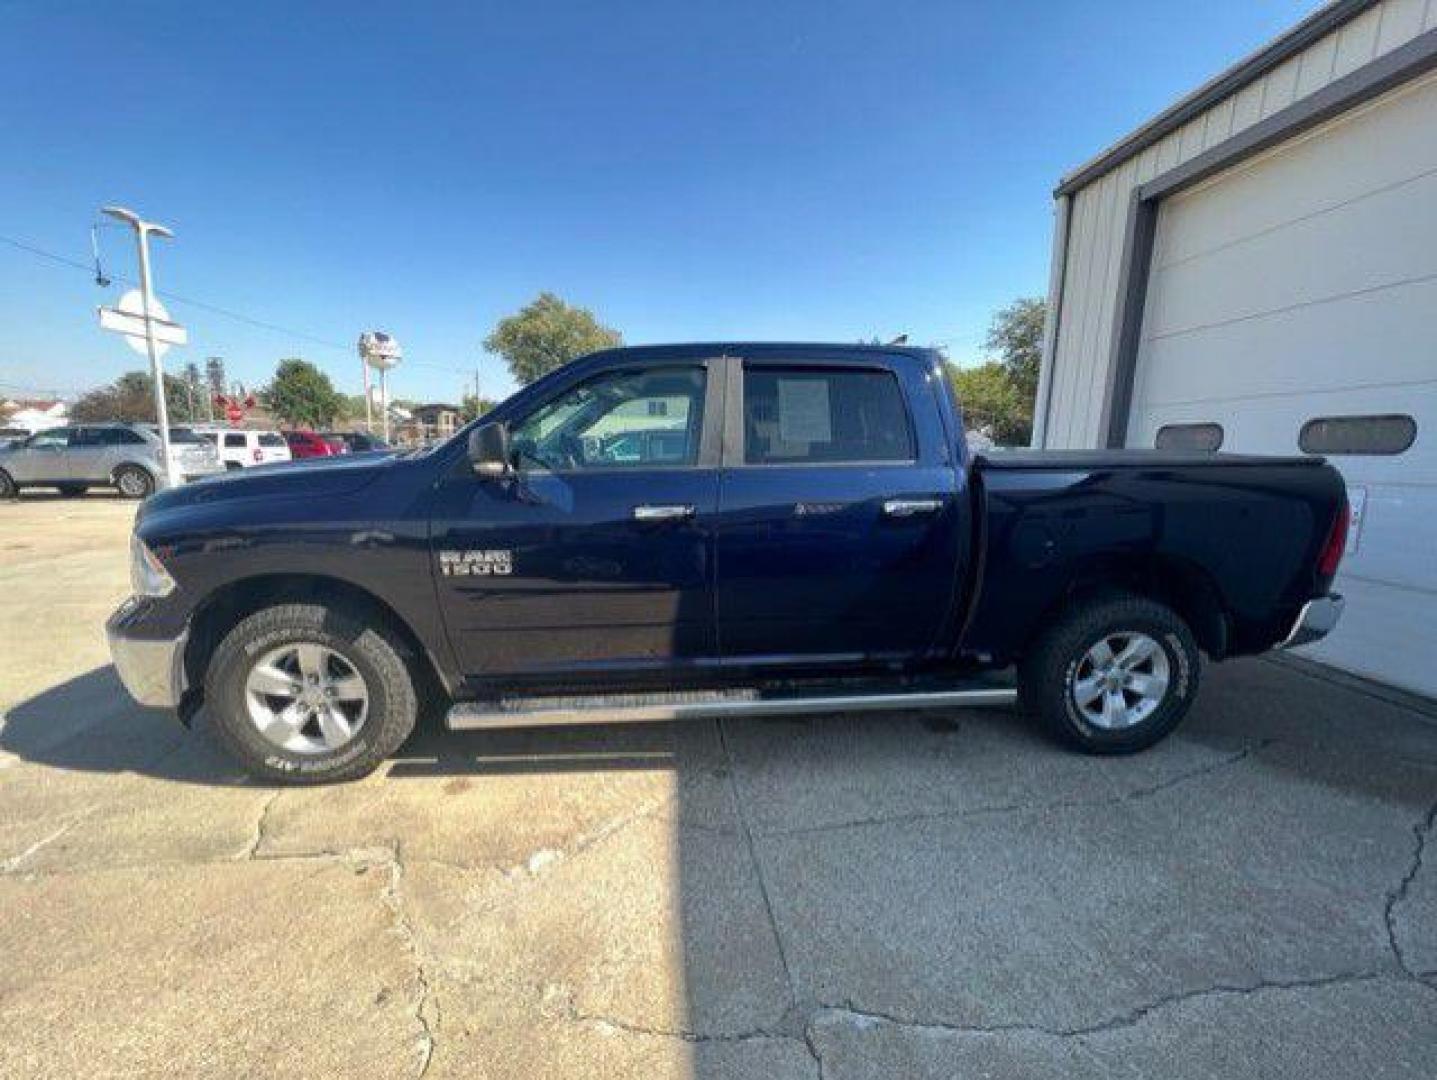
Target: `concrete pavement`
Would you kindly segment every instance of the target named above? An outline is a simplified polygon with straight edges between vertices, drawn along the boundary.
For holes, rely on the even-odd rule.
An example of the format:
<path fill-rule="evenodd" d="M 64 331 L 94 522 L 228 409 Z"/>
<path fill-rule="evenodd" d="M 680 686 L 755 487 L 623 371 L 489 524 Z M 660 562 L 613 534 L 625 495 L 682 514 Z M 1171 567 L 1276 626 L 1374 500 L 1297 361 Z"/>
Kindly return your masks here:
<path fill-rule="evenodd" d="M 105 659 L 101 621 L 126 592 L 125 539 L 134 504 L 96 496 L 0 505 L 0 1076 L 73 1076 L 786 1077 L 1429 1077 L 1437 1074 L 1437 861 L 1430 849 L 1437 803 L 1437 722 L 1413 709 L 1264 660 L 1209 667 L 1195 713 L 1175 739 L 1135 759 L 1091 760 L 1056 749 L 1005 709 L 951 714 L 455 735 L 422 731 L 380 775 L 343 787 L 284 791 L 247 782 L 197 733 L 129 702 Z"/>

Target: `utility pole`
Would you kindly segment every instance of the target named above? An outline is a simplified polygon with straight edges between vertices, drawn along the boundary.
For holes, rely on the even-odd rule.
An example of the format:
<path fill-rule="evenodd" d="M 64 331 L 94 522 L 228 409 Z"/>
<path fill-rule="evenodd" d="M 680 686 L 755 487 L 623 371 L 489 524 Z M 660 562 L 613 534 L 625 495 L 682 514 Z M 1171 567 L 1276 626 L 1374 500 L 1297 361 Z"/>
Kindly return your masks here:
<path fill-rule="evenodd" d="M 215 419 L 214 410 L 215 404 L 214 397 L 223 391 L 223 387 L 214 387 L 212 375 L 217 361 L 222 365 L 222 358 L 212 356 L 207 358 L 206 383 L 207 388 L 204 395 L 207 407 L 207 418 L 209 422 L 213 423 Z"/>
<path fill-rule="evenodd" d="M 101 209 L 104 214 L 128 224 L 135 230 L 138 252 L 145 342 L 154 386 L 157 425 L 161 444 L 162 460 L 168 484 L 173 487 L 181 481 L 171 446 L 163 372 L 155 334 L 156 302 L 154 297 L 149 255 L 149 238 L 151 234 L 166 238 L 173 238 L 173 231 L 157 223 L 144 221 L 134 211 L 121 207 L 108 206 Z"/>

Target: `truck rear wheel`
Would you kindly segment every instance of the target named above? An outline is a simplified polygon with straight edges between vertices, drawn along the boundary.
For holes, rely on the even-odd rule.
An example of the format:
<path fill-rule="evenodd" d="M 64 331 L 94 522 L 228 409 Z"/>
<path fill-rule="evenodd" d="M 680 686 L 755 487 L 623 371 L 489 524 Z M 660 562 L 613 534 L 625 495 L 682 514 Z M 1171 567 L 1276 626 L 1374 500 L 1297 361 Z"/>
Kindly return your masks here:
<path fill-rule="evenodd" d="M 155 486 L 155 480 L 148 471 L 141 467 L 133 465 L 122 465 L 115 471 L 113 479 L 116 486 L 122 495 L 128 498 L 143 499 L 153 493 Z"/>
<path fill-rule="evenodd" d="M 418 709 L 414 681 L 398 642 L 385 627 L 365 624 L 346 612 L 316 604 L 287 604 L 264 609 L 240 621 L 221 642 L 209 664 L 205 689 L 213 729 L 219 742 L 255 777 L 284 783 L 307 784 L 355 779 L 371 772 L 403 743 L 414 727 Z"/>
<path fill-rule="evenodd" d="M 1083 751 L 1100 754 L 1121 754 L 1143 750 L 1167 736 L 1185 716 L 1198 689 L 1200 659 L 1195 640 L 1185 622 L 1171 609 L 1159 602 L 1128 594 L 1111 594 L 1077 603 L 1044 632 L 1019 669 L 1019 691 L 1023 706 L 1063 741 Z"/>

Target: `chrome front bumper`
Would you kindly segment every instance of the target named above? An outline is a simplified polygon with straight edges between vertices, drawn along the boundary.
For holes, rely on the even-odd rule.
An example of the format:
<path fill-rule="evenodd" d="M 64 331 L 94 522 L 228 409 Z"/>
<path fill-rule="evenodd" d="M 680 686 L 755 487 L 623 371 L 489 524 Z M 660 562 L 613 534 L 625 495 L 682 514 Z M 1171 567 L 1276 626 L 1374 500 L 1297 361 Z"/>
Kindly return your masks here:
<path fill-rule="evenodd" d="M 184 657 L 188 636 L 188 629 L 175 638 L 150 640 L 128 636 L 123 625 L 126 618 L 133 611 L 132 602 L 127 602 L 111 616 L 106 625 L 110 653 L 122 683 L 135 701 L 142 705 L 159 708 L 177 708 L 186 687 Z"/>
<path fill-rule="evenodd" d="M 1335 626 L 1341 617 L 1345 604 L 1343 597 L 1335 593 L 1308 601 L 1300 611 L 1290 631 L 1279 647 L 1288 648 L 1309 644 L 1325 637 Z"/>

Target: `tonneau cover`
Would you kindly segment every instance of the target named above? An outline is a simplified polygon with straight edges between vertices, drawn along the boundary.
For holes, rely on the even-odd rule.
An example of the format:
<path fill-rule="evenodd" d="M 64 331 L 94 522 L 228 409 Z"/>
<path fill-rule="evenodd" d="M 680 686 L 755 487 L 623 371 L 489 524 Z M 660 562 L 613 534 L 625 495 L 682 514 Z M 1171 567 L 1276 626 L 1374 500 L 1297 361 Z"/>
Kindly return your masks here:
<path fill-rule="evenodd" d="M 1234 454 L 1218 452 L 1150 450 L 1144 449 L 1098 450 L 1039 450 L 1014 449 L 985 451 L 976 454 L 973 459 L 978 468 L 998 470 L 1032 470 L 1041 469 L 1076 470 L 1202 466 L 1227 466 L 1322 465 L 1326 459 L 1319 456 L 1290 456 Z"/>

